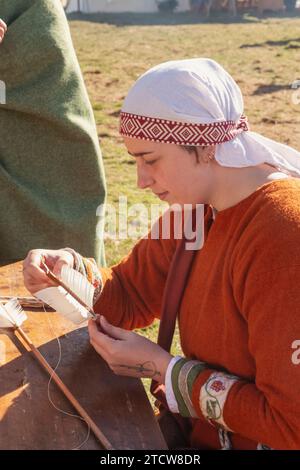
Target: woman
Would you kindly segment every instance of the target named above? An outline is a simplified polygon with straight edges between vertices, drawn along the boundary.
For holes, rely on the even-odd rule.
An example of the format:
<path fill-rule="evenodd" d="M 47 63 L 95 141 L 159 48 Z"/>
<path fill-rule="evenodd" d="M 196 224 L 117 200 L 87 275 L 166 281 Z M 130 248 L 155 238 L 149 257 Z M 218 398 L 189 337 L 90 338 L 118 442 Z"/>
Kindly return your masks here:
<path fill-rule="evenodd" d="M 93 321 L 89 325 L 91 343 L 115 373 L 140 377 L 148 376 L 165 385 L 167 401 L 171 411 L 184 417 L 191 426 L 188 445 L 198 448 L 232 448 L 237 449 L 276 448 L 295 449 L 300 447 L 300 406 L 298 395 L 300 368 L 292 362 L 293 345 L 300 327 L 299 305 L 300 251 L 300 155 L 296 150 L 249 131 L 247 121 L 243 114 L 243 99 L 239 88 L 230 75 L 216 62 L 206 59 L 193 59 L 162 64 L 145 73 L 132 87 L 123 105 L 120 130 L 128 151 L 137 162 L 138 187 L 151 189 L 157 196 L 171 204 L 205 204 L 204 246 L 190 254 L 178 251 L 179 242 L 174 236 L 169 239 L 142 239 L 125 259 L 111 269 L 97 269 L 93 263 L 69 249 L 59 251 L 35 250 L 29 253 L 24 263 L 25 286 L 33 293 L 50 285 L 40 265 L 42 256 L 46 256 L 47 264 L 58 273 L 63 263 L 72 265 L 100 285 L 95 299 L 94 310 L 101 313 L 100 322 L 106 334 L 101 333 Z M 165 331 L 160 331 L 159 341 L 167 350 L 128 330 L 147 326 L 162 313 L 161 330 L 172 320 L 165 315 L 169 308 L 178 309 L 174 298 L 178 293 L 178 278 L 183 276 L 182 258 L 189 256 L 193 261 L 187 273 L 179 313 L 180 338 L 184 357 L 174 357 L 168 352 L 169 339 L 165 340 Z M 163 294 L 167 283 L 168 293 Z"/>

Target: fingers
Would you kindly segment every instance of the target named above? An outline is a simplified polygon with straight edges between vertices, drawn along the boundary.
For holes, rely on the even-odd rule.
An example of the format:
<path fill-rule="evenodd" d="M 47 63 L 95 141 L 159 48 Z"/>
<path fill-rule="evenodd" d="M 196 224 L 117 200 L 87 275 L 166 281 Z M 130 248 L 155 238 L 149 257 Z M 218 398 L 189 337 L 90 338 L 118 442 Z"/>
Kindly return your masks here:
<path fill-rule="evenodd" d="M 104 316 L 101 315 L 99 319 L 100 325 L 104 331 L 106 333 L 111 337 L 115 339 L 124 340 L 128 337 L 129 332 L 123 329 L 114 326 L 109 323 Z"/>
<path fill-rule="evenodd" d="M 155 378 L 160 381 L 164 380 L 166 368 L 172 356 L 155 343 L 133 332 L 120 329 L 111 325 L 102 317 L 100 317 L 100 324 L 106 334 L 102 333 L 98 328 L 97 322 L 90 320 L 88 326 L 91 344 L 97 352 L 107 363 L 110 368 L 115 374 L 136 377 L 148 377 Z"/>
<path fill-rule="evenodd" d="M 5 22 L 1 19 L 0 20 L 0 27 L 4 29 L 6 33 L 7 29 L 7 26 Z"/>
<path fill-rule="evenodd" d="M 116 338 L 114 338 L 107 334 L 106 335 L 107 331 L 105 331 L 102 325 L 102 321 L 100 324 L 100 320 L 95 321 L 95 320 L 91 319 L 88 324 L 88 329 L 90 337 L 91 342 L 100 345 L 98 346 L 104 348 L 108 348 L 111 346 L 116 342 Z"/>
<path fill-rule="evenodd" d="M 42 289 L 50 286 L 51 282 L 45 273 L 41 266 L 43 255 L 43 250 L 31 250 L 23 262 L 23 270 L 24 284 L 27 289 L 33 294 Z"/>
<path fill-rule="evenodd" d="M 102 356 L 105 361 L 109 363 L 111 355 L 115 353 L 116 349 L 116 345 L 117 341 L 105 334 L 100 331 L 97 324 L 94 320 L 90 320 L 88 324 L 88 328 L 90 339 L 91 344 L 98 353 Z"/>
<path fill-rule="evenodd" d="M 2 42 L 5 34 L 5 32 L 3 28 L 2 29 L 0 25 L 0 44 Z"/>
<path fill-rule="evenodd" d="M 24 286 L 33 294 L 42 289 L 55 285 L 47 276 L 42 266 L 43 260 L 49 268 L 54 271 L 54 274 L 59 275 L 63 265 L 67 264 L 68 266 L 72 267 L 74 262 L 73 255 L 69 252 L 62 250 L 36 250 L 31 250 L 27 256 L 23 263 Z"/>
<path fill-rule="evenodd" d="M 130 367 L 123 364 L 125 359 L 124 354 L 128 357 L 128 351 L 131 356 L 133 351 L 130 342 L 130 338 L 132 341 L 132 335 L 136 335 L 133 333 L 113 326 L 102 316 L 95 321 L 90 319 L 88 326 L 91 344 L 99 355 L 105 360 L 110 368 L 115 374 L 131 376 L 141 376 L 137 372 L 135 367 Z M 99 329 L 99 325 L 104 332 L 104 333 Z"/>
<path fill-rule="evenodd" d="M 63 266 L 73 267 L 74 263 L 74 260 L 73 255 L 69 252 L 61 250 L 61 252 L 60 256 L 56 262 L 55 263 L 53 269 L 53 273 L 58 277 L 60 277 Z"/>
<path fill-rule="evenodd" d="M 0 19 L 0 43 L 1 43 L 4 37 L 7 30 L 7 26 L 4 21 Z"/>

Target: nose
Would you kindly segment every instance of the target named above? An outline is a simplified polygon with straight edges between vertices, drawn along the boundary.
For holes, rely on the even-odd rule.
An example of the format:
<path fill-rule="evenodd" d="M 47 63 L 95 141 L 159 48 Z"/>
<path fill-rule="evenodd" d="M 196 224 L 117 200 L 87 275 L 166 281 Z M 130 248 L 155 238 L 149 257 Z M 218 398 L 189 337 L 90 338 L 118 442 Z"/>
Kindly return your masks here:
<path fill-rule="evenodd" d="M 138 161 L 137 166 L 137 184 L 138 188 L 143 189 L 145 189 L 153 185 L 154 181 L 153 177 L 149 174 L 149 170 L 147 169 L 145 164 L 143 162 L 139 163 Z"/>

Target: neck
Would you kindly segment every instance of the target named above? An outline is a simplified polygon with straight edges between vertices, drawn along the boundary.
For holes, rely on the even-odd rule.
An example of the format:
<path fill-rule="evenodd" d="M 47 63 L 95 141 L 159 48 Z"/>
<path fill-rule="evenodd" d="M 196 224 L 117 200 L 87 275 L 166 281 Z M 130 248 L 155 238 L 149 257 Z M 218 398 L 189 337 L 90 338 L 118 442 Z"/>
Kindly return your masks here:
<path fill-rule="evenodd" d="M 215 166 L 215 184 L 209 198 L 209 204 L 218 211 L 222 211 L 235 205 L 252 194 L 254 192 L 263 185 L 274 180 L 288 178 L 289 176 L 266 164 L 259 165 L 254 167 L 234 168 L 223 167 L 217 164 Z"/>

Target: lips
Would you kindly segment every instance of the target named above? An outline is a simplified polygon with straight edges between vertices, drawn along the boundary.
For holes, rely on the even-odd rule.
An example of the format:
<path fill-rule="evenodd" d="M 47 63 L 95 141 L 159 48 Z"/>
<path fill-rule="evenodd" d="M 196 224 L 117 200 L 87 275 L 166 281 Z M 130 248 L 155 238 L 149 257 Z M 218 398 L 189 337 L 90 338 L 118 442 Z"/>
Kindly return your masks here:
<path fill-rule="evenodd" d="M 165 192 L 159 193 L 155 193 L 157 197 L 158 196 L 161 200 L 163 200 L 167 197 L 168 193 L 167 191 Z"/>

